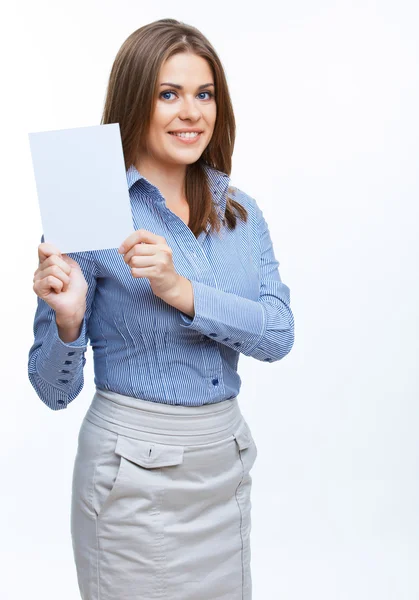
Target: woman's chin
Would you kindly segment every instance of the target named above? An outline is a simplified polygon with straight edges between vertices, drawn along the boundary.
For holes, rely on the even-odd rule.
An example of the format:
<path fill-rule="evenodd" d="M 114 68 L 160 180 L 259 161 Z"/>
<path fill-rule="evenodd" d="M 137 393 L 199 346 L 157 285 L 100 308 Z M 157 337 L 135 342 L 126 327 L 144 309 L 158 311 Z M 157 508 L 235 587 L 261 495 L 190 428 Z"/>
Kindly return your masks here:
<path fill-rule="evenodd" d="M 171 153 L 170 156 L 170 162 L 173 162 L 177 164 L 191 164 L 197 161 L 200 157 L 202 153 L 195 151 L 184 152 L 180 152 L 175 154 Z"/>

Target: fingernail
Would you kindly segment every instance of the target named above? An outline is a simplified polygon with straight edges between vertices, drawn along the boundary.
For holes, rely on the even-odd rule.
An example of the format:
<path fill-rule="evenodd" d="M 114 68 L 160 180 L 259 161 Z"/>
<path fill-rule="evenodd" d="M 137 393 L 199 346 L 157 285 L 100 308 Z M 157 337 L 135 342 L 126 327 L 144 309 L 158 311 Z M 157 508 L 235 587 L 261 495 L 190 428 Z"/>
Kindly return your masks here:
<path fill-rule="evenodd" d="M 125 250 L 124 245 L 121 245 L 118 250 L 119 253 L 124 253 Z"/>

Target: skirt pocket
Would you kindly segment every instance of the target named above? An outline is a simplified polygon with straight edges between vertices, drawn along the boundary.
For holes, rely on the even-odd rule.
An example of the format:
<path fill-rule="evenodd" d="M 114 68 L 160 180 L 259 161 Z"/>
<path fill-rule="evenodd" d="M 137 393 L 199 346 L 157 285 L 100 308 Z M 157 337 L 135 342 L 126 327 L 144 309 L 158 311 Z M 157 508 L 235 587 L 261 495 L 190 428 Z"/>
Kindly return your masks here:
<path fill-rule="evenodd" d="M 245 478 L 249 475 L 250 471 L 254 464 L 257 457 L 258 451 L 249 426 L 244 418 L 243 419 L 238 428 L 233 435 L 236 441 L 243 467 L 243 478 Z"/>
<path fill-rule="evenodd" d="M 257 447 L 247 423 L 244 418 L 236 431 L 233 435 L 235 439 L 242 466 L 242 478 L 236 490 L 236 499 L 240 514 L 241 557 L 243 578 L 242 583 L 242 598 L 246 600 L 251 600 L 252 594 L 251 555 L 251 540 L 250 540 L 252 524 L 251 519 L 251 511 L 252 503 L 251 499 L 252 479 L 250 472 L 255 462 L 257 455 Z"/>
<path fill-rule="evenodd" d="M 121 434 L 103 430 L 105 434 L 97 461 L 93 482 L 92 507 L 97 517 L 103 516 L 117 500 L 124 501 L 131 497 L 149 494 L 160 482 L 160 470 L 165 467 L 173 467 L 182 463 L 184 455 L 184 446 L 163 444 L 129 437 Z M 156 471 L 153 476 L 152 471 Z"/>

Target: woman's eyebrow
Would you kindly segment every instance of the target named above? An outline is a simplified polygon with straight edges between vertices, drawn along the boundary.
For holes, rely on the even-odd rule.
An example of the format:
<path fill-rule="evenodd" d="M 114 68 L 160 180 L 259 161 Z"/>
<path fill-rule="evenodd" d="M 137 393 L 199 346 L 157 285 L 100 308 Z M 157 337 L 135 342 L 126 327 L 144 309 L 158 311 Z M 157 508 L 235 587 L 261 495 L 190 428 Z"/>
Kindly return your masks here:
<path fill-rule="evenodd" d="M 165 85 L 171 86 L 178 89 L 183 89 L 183 86 L 182 86 L 178 84 L 167 82 L 159 84 L 162 86 Z M 209 86 L 213 86 L 215 87 L 213 83 L 207 83 L 199 86 L 198 89 L 201 89 Z"/>

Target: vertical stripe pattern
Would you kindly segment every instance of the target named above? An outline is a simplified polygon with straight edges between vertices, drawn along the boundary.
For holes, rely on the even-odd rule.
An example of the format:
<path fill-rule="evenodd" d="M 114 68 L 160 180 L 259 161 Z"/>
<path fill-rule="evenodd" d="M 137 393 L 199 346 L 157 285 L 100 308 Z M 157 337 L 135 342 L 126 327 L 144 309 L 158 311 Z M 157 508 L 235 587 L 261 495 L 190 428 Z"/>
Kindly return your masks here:
<path fill-rule="evenodd" d="M 28 377 L 39 398 L 52 410 L 64 409 L 78 396 L 84 385 L 83 369 L 86 361 L 85 354 L 89 341 L 93 349 L 94 383 L 98 388 L 154 402 L 192 406 L 219 402 L 238 395 L 242 383 L 237 369 L 240 352 L 261 361 L 275 362 L 287 355 L 294 344 L 294 320 L 290 305 L 290 290 L 281 280 L 268 225 L 256 200 L 234 186 L 234 199 L 248 210 L 248 222 L 238 219 L 234 231 L 223 225 L 218 234 L 209 226 L 196 238 L 187 225 L 168 208 L 162 193 L 131 165 L 127 171 L 127 176 L 134 230 L 145 229 L 164 237 L 173 252 L 173 260 L 176 271 L 191 281 L 194 295 L 194 318 L 186 315 L 154 295 L 147 278 L 134 278 L 130 269 L 116 249 L 68 253 L 79 265 L 88 284 L 87 307 L 79 338 L 67 344 L 59 338 L 53 309 L 38 296 L 33 328 L 34 341 L 28 355 Z M 219 218 L 224 222 L 226 195 L 231 180 L 228 175 L 206 165 L 205 170 Z"/>

